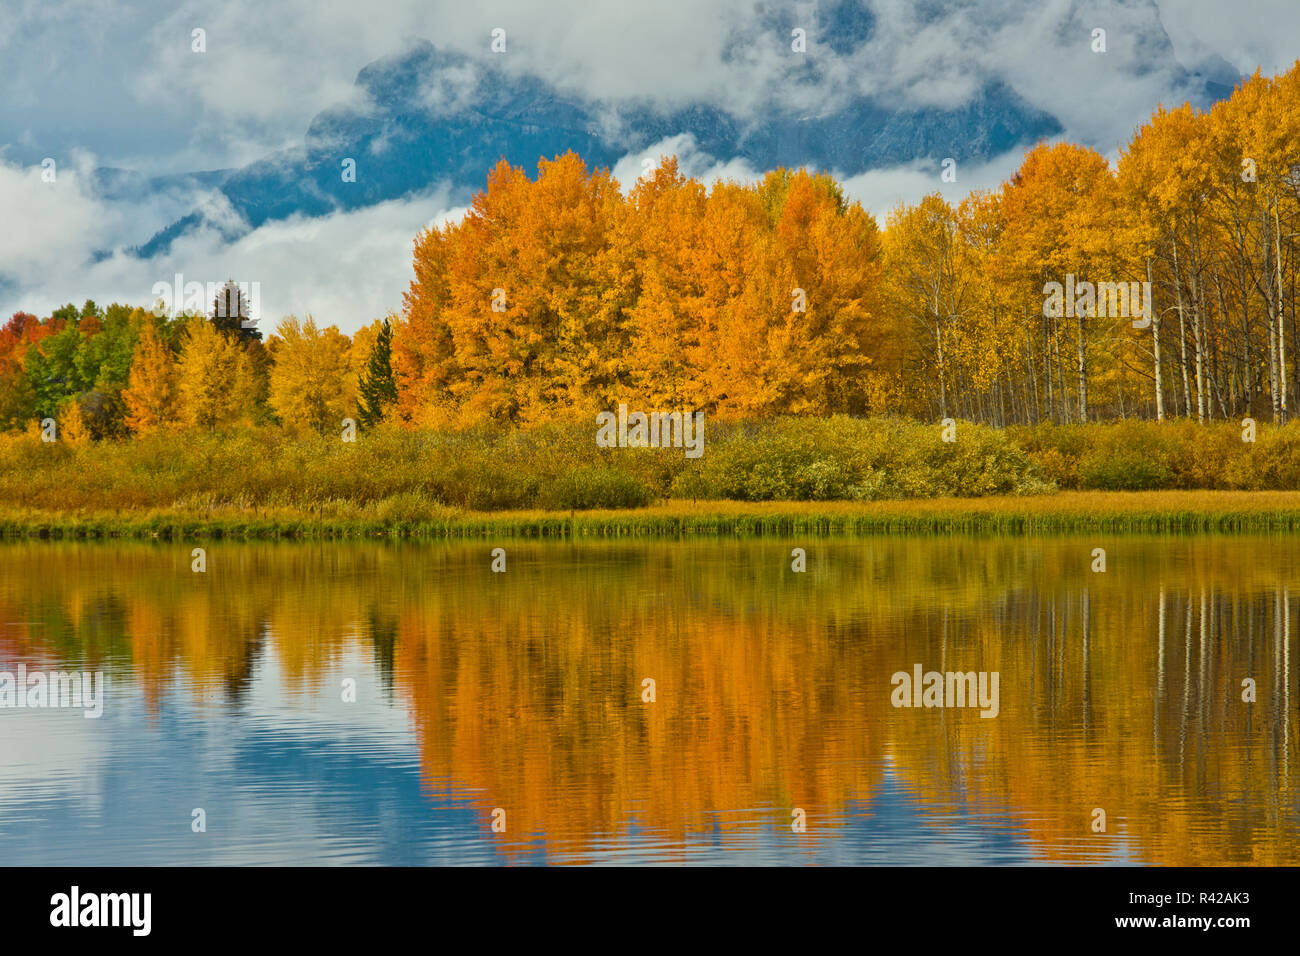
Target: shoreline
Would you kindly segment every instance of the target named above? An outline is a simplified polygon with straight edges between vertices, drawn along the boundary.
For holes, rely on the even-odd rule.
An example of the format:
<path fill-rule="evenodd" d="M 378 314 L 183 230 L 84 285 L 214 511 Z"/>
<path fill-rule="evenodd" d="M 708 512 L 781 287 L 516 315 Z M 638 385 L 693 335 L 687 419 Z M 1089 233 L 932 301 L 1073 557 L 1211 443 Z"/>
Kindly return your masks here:
<path fill-rule="evenodd" d="M 385 519 L 357 513 L 353 506 L 310 508 L 223 506 L 63 512 L 0 505 L 0 540 L 55 539 L 327 539 L 331 540 L 497 538 L 582 539 L 590 538 L 777 537 L 800 534 L 861 536 L 978 533 L 1009 535 L 1058 534 L 1085 532 L 1166 534 L 1300 532 L 1300 491 L 1165 491 L 1133 492 L 1067 491 L 1043 496 L 892 500 L 869 502 L 764 502 L 668 500 L 643 508 L 579 511 L 471 511 L 453 508 L 416 509 Z"/>

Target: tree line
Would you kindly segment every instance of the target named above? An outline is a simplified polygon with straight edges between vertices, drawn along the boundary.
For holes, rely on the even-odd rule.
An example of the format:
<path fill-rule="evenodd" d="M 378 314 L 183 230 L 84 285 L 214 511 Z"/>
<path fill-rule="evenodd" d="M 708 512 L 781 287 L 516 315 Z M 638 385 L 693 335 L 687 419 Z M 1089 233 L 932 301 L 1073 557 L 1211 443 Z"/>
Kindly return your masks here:
<path fill-rule="evenodd" d="M 900 380 L 925 410 L 999 424 L 1184 416 L 1200 421 L 1256 416 L 1284 423 L 1297 400 L 1296 243 L 1300 229 L 1300 66 L 1277 78 L 1252 77 L 1209 111 L 1159 108 L 1121 151 L 1114 169 L 1095 151 L 1066 143 L 1036 146 L 1000 190 L 973 194 L 953 207 L 936 194 L 890 215 L 885 232 L 885 272 L 890 318 L 911 334 Z M 1044 306 L 1047 283 L 1065 283 L 1070 275 L 1079 282 L 1147 283 L 1152 303 L 1149 316 L 1067 314 Z"/>
<path fill-rule="evenodd" d="M 702 184 L 681 175 L 670 158 L 623 196 L 604 171 L 590 175 L 573 155 L 540 164 L 536 181 L 502 164 L 463 222 L 426 230 L 416 242 L 415 273 L 394 345 L 401 417 L 412 422 L 527 421 L 613 407 L 691 408 L 723 418 L 795 413 L 902 413 L 924 418 L 953 416 L 997 425 L 1184 416 L 1201 421 L 1252 415 L 1283 423 L 1297 400 L 1296 241 L 1300 234 L 1300 70 L 1300 64 L 1278 78 L 1252 77 L 1209 111 L 1158 108 L 1111 164 L 1095 150 L 1070 143 L 1038 143 L 999 190 L 976 191 L 954 206 L 937 193 L 889 212 L 883 229 L 829 177 L 777 169 L 755 185 Z M 1144 289 L 1150 315 L 1105 308 L 1101 295 L 1077 309 L 1053 307 L 1047 290 L 1076 284 Z"/>
<path fill-rule="evenodd" d="M 293 432 L 335 432 L 347 416 L 366 426 L 379 422 L 396 399 L 388 358 L 391 322 L 378 319 L 348 338 L 334 326 L 321 327 L 311 318 L 286 317 L 264 344 L 261 333 L 219 316 L 185 313 L 171 319 L 142 308 L 113 304 L 103 309 L 89 300 L 80 309 L 69 304 L 44 319 L 19 311 L 0 330 L 0 429 L 36 429 L 54 419 L 59 437 L 74 444 L 179 429 L 213 430 L 234 425 L 278 424 Z"/>
<path fill-rule="evenodd" d="M 43 318 L 19 311 L 0 330 L 0 428 L 22 430 L 54 418 L 68 441 L 115 438 L 158 430 L 278 423 L 294 431 L 331 432 L 350 416 L 367 428 L 385 420 L 441 429 L 587 418 L 623 403 L 639 409 L 701 411 L 720 419 L 834 413 L 956 417 L 997 425 L 1141 418 L 1231 419 L 1249 415 L 1284 422 L 1300 398 L 1300 335 L 1295 312 L 1300 211 L 1300 67 L 1277 77 L 1253 76 L 1208 111 L 1158 108 L 1111 164 L 1095 150 L 1069 143 L 1037 144 L 1000 189 L 974 192 L 954 205 L 937 193 L 890 211 L 883 228 L 828 175 L 779 169 L 750 184 L 697 182 L 667 158 L 625 192 L 607 170 L 590 171 L 575 153 L 540 161 L 536 178 L 502 162 L 462 221 L 424 230 L 414 241 L 414 275 L 400 314 L 371 322 L 352 336 L 290 316 L 266 339 L 215 314 L 167 316 L 127 305 L 64 307 Z M 1092 301 L 1078 309 L 1051 308 L 1047 289 L 1066 284 L 1147 284 L 1150 315 L 1115 314 Z"/>

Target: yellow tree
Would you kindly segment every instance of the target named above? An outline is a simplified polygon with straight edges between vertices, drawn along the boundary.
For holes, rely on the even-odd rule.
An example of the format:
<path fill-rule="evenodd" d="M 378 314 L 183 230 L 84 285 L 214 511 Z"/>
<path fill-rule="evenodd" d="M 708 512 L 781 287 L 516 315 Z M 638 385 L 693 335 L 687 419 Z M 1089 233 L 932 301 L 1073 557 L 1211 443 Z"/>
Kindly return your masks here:
<path fill-rule="evenodd" d="M 710 399 L 699 371 L 710 359 L 702 337 L 706 304 L 697 261 L 702 249 L 707 193 L 703 185 L 679 173 L 676 157 L 666 157 L 651 175 L 638 181 L 628 196 L 628 209 L 618 241 L 630 250 L 639 275 L 639 293 L 629 315 L 631 322 L 629 403 L 633 408 L 711 410 Z"/>
<path fill-rule="evenodd" d="M 1021 278 L 1024 307 L 1031 316 L 1036 306 L 1042 316 L 1045 284 L 1052 281 L 1067 286 L 1072 275 L 1074 283 L 1106 279 L 1104 245 L 1114 206 L 1114 180 L 1106 160 L 1094 150 L 1068 143 L 1052 145 L 1040 144 L 1028 153 L 1018 171 L 1003 188 L 1002 203 L 1006 213 L 1005 239 L 1011 260 Z M 1071 307 L 1075 315 L 1047 316 L 1050 324 L 1044 333 L 1043 356 L 1049 408 L 1056 409 L 1065 420 L 1088 420 L 1089 346 L 1096 324 Z M 1057 378 L 1053 384 L 1051 369 L 1054 364 Z"/>
<path fill-rule="evenodd" d="M 384 319 L 377 319 L 357 330 L 351 337 L 351 342 L 348 355 L 348 365 L 351 374 L 359 381 L 366 369 L 373 348 L 385 321 Z M 390 313 L 387 320 L 395 325 L 397 321 L 397 317 Z"/>
<path fill-rule="evenodd" d="M 1172 290 L 1171 298 L 1176 309 L 1186 411 L 1195 405 L 1198 421 L 1211 413 L 1208 373 L 1210 300 L 1209 275 L 1213 250 L 1212 229 L 1206 206 L 1215 176 L 1210 160 L 1214 150 L 1209 145 L 1207 122 L 1187 104 L 1176 110 L 1158 109 L 1149 125 L 1138 132 L 1140 137 L 1151 140 L 1151 171 L 1148 175 L 1148 211 L 1154 214 Z M 1186 389 L 1189 368 L 1194 369 L 1193 392 Z"/>
<path fill-rule="evenodd" d="M 967 277 L 968 297 L 962 314 L 956 317 L 960 328 L 954 351 L 954 362 L 961 370 L 972 392 L 969 409 L 978 412 L 980 419 L 1005 425 L 1008 420 L 1029 420 L 1033 414 L 1026 389 L 1017 390 L 1012 382 L 1023 377 L 1027 345 L 1022 317 L 1015 312 L 1016 299 L 1003 248 L 1006 220 L 999 193 L 979 190 L 964 198 L 956 210 L 959 241 L 956 254 L 956 270 Z"/>
<path fill-rule="evenodd" d="M 954 354 L 960 337 L 959 319 L 970 306 L 971 278 L 961 267 L 959 223 L 956 212 L 937 192 L 924 197 L 916 207 L 899 206 L 889 215 L 885 237 L 885 270 L 886 292 L 893 323 L 901 330 L 911 327 L 906 338 L 916 344 L 909 362 L 919 373 L 915 395 L 925 389 L 933 389 L 932 406 L 943 418 L 958 410 L 959 377 Z"/>
<path fill-rule="evenodd" d="M 1216 104 L 1209 114 L 1207 139 L 1216 164 L 1216 188 L 1211 194 L 1212 214 L 1219 225 L 1229 298 L 1235 296 L 1235 317 L 1245 328 L 1246 374 L 1251 393 L 1260 389 L 1259 377 L 1267 376 L 1274 419 L 1285 421 L 1288 416 L 1289 366 L 1294 364 L 1296 344 L 1294 297 L 1288 289 L 1287 272 L 1294 272 L 1294 238 L 1300 227 L 1300 110 L 1300 62 L 1284 75 L 1265 79 L 1258 72 L 1239 87 L 1229 99 Z M 1287 324 L 1287 301 L 1292 301 L 1292 321 Z M 1254 365 L 1264 366 L 1257 375 Z"/>
<path fill-rule="evenodd" d="M 340 429 L 343 418 L 355 416 L 356 386 L 357 377 L 349 358 L 351 343 L 334 325 L 320 330 L 310 316 L 303 322 L 291 316 L 279 323 L 271 350 L 274 357 L 274 364 L 271 371 L 269 401 L 285 428 L 291 431 L 312 431 L 321 434 Z"/>
<path fill-rule="evenodd" d="M 1136 269 L 1139 280 L 1148 282 L 1153 291 L 1153 305 L 1149 326 L 1151 342 L 1149 353 L 1151 358 L 1156 420 L 1163 421 L 1166 417 L 1164 396 L 1165 362 L 1162 337 L 1164 310 L 1155 290 L 1157 272 L 1165 257 L 1164 251 L 1173 245 L 1167 240 L 1171 231 L 1167 212 L 1159 197 L 1158 183 L 1167 175 L 1168 145 L 1162 141 L 1162 132 L 1168 126 L 1158 126 L 1154 122 L 1139 128 L 1127 148 L 1121 151 L 1116 177 L 1119 202 L 1126 212 L 1113 229 L 1130 256 L 1130 275 Z"/>
<path fill-rule="evenodd" d="M 211 323 L 200 317 L 192 320 L 186 330 L 178 366 L 177 385 L 182 423 L 189 428 L 210 430 L 226 426 L 248 418 L 252 411 L 256 388 L 251 363 L 246 352 L 233 339 L 222 334 Z"/>
<path fill-rule="evenodd" d="M 880 293 L 881 249 L 876 221 L 856 203 L 847 203 L 838 185 L 828 176 L 778 170 L 759 186 L 758 195 L 768 213 L 771 231 L 770 249 L 775 261 L 751 270 L 751 279 L 764 287 L 766 336 L 764 379 L 771 383 L 774 399 L 772 411 L 791 413 L 863 412 L 865 405 L 864 379 L 882 350 L 883 329 L 880 322 Z"/>
<path fill-rule="evenodd" d="M 406 319 L 395 332 L 394 365 L 399 385 L 399 413 L 409 421 L 489 421 L 526 422 L 602 409 L 627 377 L 625 309 L 631 303 L 631 276 L 622 251 L 610 242 L 624 205 L 616 183 L 605 170 L 589 174 L 580 158 L 574 153 L 539 162 L 536 181 L 503 162 L 490 174 L 486 191 L 477 194 L 463 223 L 427 231 L 416 240 L 415 278 L 406 297 Z"/>
<path fill-rule="evenodd" d="M 691 256 L 689 286 L 699 290 L 699 346 L 697 372 L 707 409 L 721 417 L 734 417 L 772 409 L 778 398 L 772 384 L 763 375 L 767 344 L 767 327 L 772 317 L 764 286 L 753 280 L 754 272 L 775 261 L 768 216 L 756 191 L 731 182 L 715 182 L 704 206 L 697 251 Z"/>
<path fill-rule="evenodd" d="M 456 361 L 452 332 L 444 317 L 450 297 L 448 273 L 448 247 L 456 233 L 454 227 L 446 225 L 427 229 L 416 238 L 413 265 L 415 276 L 404 296 L 404 313 L 394 325 L 392 352 L 392 366 L 398 389 L 397 418 L 408 423 L 440 426 L 451 424 L 456 418 L 456 400 L 451 388 L 462 376 Z"/>
<path fill-rule="evenodd" d="M 179 414 L 176 361 L 169 347 L 163 342 L 153 321 L 145 320 L 133 357 L 127 386 L 122 395 L 127 410 L 126 425 L 134 434 L 142 434 L 173 425 L 179 421 Z"/>
<path fill-rule="evenodd" d="M 61 410 L 58 425 L 58 436 L 60 440 L 74 447 L 83 447 L 91 441 L 91 433 L 83 415 L 80 402 L 77 398 L 73 396 Z"/>

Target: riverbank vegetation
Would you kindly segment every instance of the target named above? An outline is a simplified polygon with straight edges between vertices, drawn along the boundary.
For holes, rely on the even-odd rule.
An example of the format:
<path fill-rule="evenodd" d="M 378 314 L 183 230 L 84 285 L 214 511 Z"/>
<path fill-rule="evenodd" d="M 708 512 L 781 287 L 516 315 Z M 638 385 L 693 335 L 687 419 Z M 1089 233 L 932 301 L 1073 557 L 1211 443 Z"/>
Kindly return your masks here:
<path fill-rule="evenodd" d="M 501 164 L 463 218 L 420 233 L 403 310 L 346 333 L 288 315 L 264 341 L 238 283 L 184 295 L 190 312 L 114 305 L 66 306 L 43 318 L 20 311 L 0 329 L 0 505 L 13 532 L 82 528 L 203 527 L 275 529 L 427 529 L 447 526 L 550 528 L 549 519 L 464 517 L 510 513 L 568 514 L 690 505 L 689 523 L 727 513 L 713 502 L 904 502 L 925 499 L 1055 500 L 1059 492 L 1274 491 L 1300 488 L 1300 425 L 1286 421 L 1297 394 L 1296 236 L 1300 234 L 1299 65 L 1281 77 L 1253 77 L 1208 113 L 1160 108 L 1111 168 L 1099 154 L 1070 144 L 1037 145 L 1003 187 L 951 206 L 938 194 L 890 214 L 884 229 L 828 175 L 776 169 L 755 182 L 703 184 L 681 174 L 671 156 L 629 188 L 570 154 L 539 162 L 537 177 Z M 704 454 L 688 457 L 680 448 L 598 447 L 595 416 L 622 406 L 647 413 L 701 415 L 707 421 Z M 1076 282 L 1095 286 L 1150 281 L 1154 297 L 1139 315 L 1102 315 L 1100 300 L 1075 302 Z M 1068 308 L 1048 308 L 1047 288 L 1064 281 Z M 979 525 L 982 504 L 962 512 Z"/>
<path fill-rule="evenodd" d="M 521 534 L 527 535 L 744 533 L 987 530 L 1012 532 L 1086 529 L 1213 530 L 1290 528 L 1300 504 L 1300 482 L 1300 424 L 1261 427 L 1252 443 L 1234 425 L 1142 422 L 998 429 L 962 422 L 950 429 L 901 420 L 839 417 L 722 423 L 706 429 L 703 456 L 688 459 L 681 449 L 602 448 L 593 441 L 594 425 L 444 432 L 383 425 L 351 442 L 308 434 L 294 437 L 273 426 L 191 434 L 162 431 L 134 440 L 72 444 L 42 441 L 38 434 L 0 436 L 0 532 L 13 534 L 298 536 Z"/>
<path fill-rule="evenodd" d="M 463 218 L 427 229 L 415 238 L 412 279 L 399 315 L 282 318 L 262 332 L 239 285 L 196 289 L 170 304 L 65 306 L 44 317 L 18 311 L 0 330 L 0 429 L 21 431 L 56 421 L 59 440 L 74 443 L 145 436 L 157 430 L 214 431 L 234 426 L 275 424 L 291 434 L 337 434 L 343 420 L 445 431 L 580 422 L 617 407 L 704 413 L 710 422 L 831 415 L 957 418 L 999 426 L 1143 419 L 1285 423 L 1300 398 L 1300 328 L 1295 311 L 1300 226 L 1300 64 L 1278 77 L 1253 76 L 1209 111 L 1158 108 L 1111 165 L 1096 151 L 1069 143 L 1037 144 L 1000 189 L 973 193 L 955 206 L 936 192 L 915 205 L 868 212 L 828 174 L 778 168 L 751 182 L 703 183 L 682 174 L 672 156 L 629 185 L 569 154 L 539 161 L 536 177 L 504 163 L 491 172 Z"/>
<path fill-rule="evenodd" d="M 73 511 L 0 506 L 0 538 L 279 539 L 581 539 L 635 537 L 646 538 L 975 534 L 1009 535 L 1095 533 L 1120 534 L 1249 533 L 1300 531 L 1300 492 L 1068 492 L 1037 498 L 1007 497 L 868 502 L 758 502 L 669 500 L 642 508 L 560 512 L 544 510 L 473 511 L 430 503 L 415 496 L 399 496 L 364 504 L 334 501 L 308 506 L 181 506 L 119 510 L 84 509 Z"/>

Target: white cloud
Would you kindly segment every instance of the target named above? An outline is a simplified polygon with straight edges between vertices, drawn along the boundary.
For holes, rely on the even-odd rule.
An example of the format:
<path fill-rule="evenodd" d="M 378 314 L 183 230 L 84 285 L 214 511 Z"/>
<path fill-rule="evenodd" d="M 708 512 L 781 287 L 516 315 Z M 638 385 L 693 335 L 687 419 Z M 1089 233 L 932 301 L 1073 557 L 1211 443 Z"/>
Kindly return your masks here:
<path fill-rule="evenodd" d="M 120 253 L 92 265 L 95 250 L 132 246 L 197 207 L 232 230 L 238 224 L 218 194 L 178 190 L 139 203 L 103 202 L 88 186 L 93 161 L 148 172 L 221 168 L 265 156 L 270 149 L 300 141 L 310 119 L 324 108 L 355 101 L 356 72 L 415 37 L 467 52 L 484 52 L 494 27 L 507 29 L 506 66 L 539 74 L 562 89 L 605 102 L 637 97 L 666 105 L 696 100 L 740 111 L 760 125 L 772 97 L 814 114 L 852 93 L 881 97 L 892 106 L 956 108 L 986 82 L 999 80 L 1064 124 L 1065 136 L 1113 154 L 1158 102 L 1179 100 L 1175 71 L 1222 56 L 1241 70 L 1288 68 L 1297 51 L 1300 5 L 1291 0 L 1255 0 L 1225 6 L 1209 0 L 1161 0 L 1158 6 L 1109 0 L 952 0 L 939 15 L 922 15 L 913 0 L 868 0 L 875 26 L 870 40 L 852 56 L 831 56 L 826 15 L 770 0 L 663 0 L 657 4 L 591 3 L 587 0 L 485 0 L 469 7 L 457 0 L 282 0 L 15 0 L 0 19 L 0 49 L 7 71 L 0 111 L 0 206 L 10 227 L 0 233 L 0 269 L 17 284 L 0 285 L 0 319 L 18 308 L 44 313 L 68 300 L 146 302 L 153 284 L 178 272 L 203 280 L 260 280 L 263 310 L 271 321 L 291 311 L 350 329 L 397 306 L 410 278 L 411 240 L 437 211 L 463 215 L 445 191 L 323 217 L 267 224 L 228 244 L 213 230 L 180 239 L 169 254 L 144 263 Z M 938 168 L 919 163 L 865 173 L 845 181 L 846 191 L 882 219 L 892 206 L 938 188 L 954 201 L 973 188 L 995 188 L 1019 163 L 1020 151 L 977 166 L 961 164 L 956 184 L 941 183 Z M 618 162 L 614 173 L 626 189 L 641 175 L 644 155 L 675 152 L 684 172 L 708 182 L 720 177 L 752 182 L 761 173 L 734 157 L 708 155 L 680 134 Z M 810 20 L 810 54 L 801 59 L 788 50 L 793 8 Z M 58 184 L 40 183 L 39 167 L 11 165 L 18 155 L 58 159 Z M 207 30 L 207 53 L 191 53 L 190 35 L 195 26 Z M 1091 28 L 1107 29 L 1108 53 L 1091 52 Z M 456 77 L 448 77 L 441 96 L 456 96 Z M 67 129 L 84 138 L 67 145 Z"/>
<path fill-rule="evenodd" d="M 38 0 L 22 0 L 13 15 L 0 18 L 0 39 L 8 74 L 0 115 L 16 142 L 28 131 L 36 143 L 56 137 L 72 117 L 99 139 L 78 144 L 141 169 L 219 168 L 243 163 L 301 139 L 311 118 L 325 108 L 355 101 L 354 77 L 363 66 L 417 38 L 464 52 L 486 53 L 493 27 L 507 29 L 507 51 L 497 62 L 543 77 L 567 91 L 598 100 L 642 98 L 665 105 L 696 101 L 725 106 L 759 121 L 772 99 L 806 112 L 817 112 L 853 93 L 880 96 L 895 105 L 957 107 L 986 82 L 1001 79 L 1035 104 L 1061 117 L 1071 134 L 1103 149 L 1128 133 L 1157 100 L 1178 98 L 1161 19 L 1189 66 L 1218 53 L 1242 70 L 1287 68 L 1299 51 L 1300 7 L 1291 0 L 1254 0 L 1226 5 L 1213 0 L 1160 0 L 1159 4 L 1106 0 L 953 0 L 941 10 L 909 0 L 864 0 L 874 20 L 872 39 L 851 56 L 831 55 L 829 2 L 791 5 L 765 0 L 666 0 L 651 5 L 570 0 L 484 0 L 469 6 L 458 0 L 281 0 Z M 808 55 L 790 52 L 788 27 L 803 8 L 813 10 Z M 1099 56 L 1088 48 L 1093 26 L 1108 29 L 1109 52 Z M 206 30 L 207 53 L 191 52 L 191 30 Z"/>
<path fill-rule="evenodd" d="M 106 248 L 129 223 L 136 230 L 157 215 L 151 207 L 101 201 L 87 189 L 84 171 L 59 170 L 57 191 L 40 182 L 40 170 L 0 165 L 0 206 L 19 209 L 28 230 L 0 230 L 0 260 L 18 281 L 17 289 L 0 286 L 0 318 L 20 309 L 44 315 L 66 302 L 92 298 L 103 305 L 113 301 L 142 306 L 152 303 L 155 282 L 172 282 L 178 272 L 188 281 L 221 282 L 228 278 L 260 282 L 264 332 L 270 332 L 281 316 L 311 314 L 322 324 L 336 324 L 347 333 L 399 306 L 410 280 L 414 238 L 424 227 L 462 218 L 467 209 L 451 205 L 446 189 L 317 218 L 300 218 L 268 223 L 228 243 L 217 229 L 205 228 L 176 240 L 168 252 L 145 261 L 119 251 L 97 263 L 90 261 L 95 250 Z"/>
<path fill-rule="evenodd" d="M 889 213 L 900 203 L 915 205 L 927 194 L 938 192 L 950 203 L 957 204 L 973 191 L 998 189 L 1020 164 L 1024 153 L 1017 149 L 982 163 L 974 164 L 959 163 L 955 168 L 956 181 L 951 183 L 941 181 L 941 165 L 927 162 L 916 162 L 884 170 L 874 170 L 852 177 L 839 177 L 847 197 L 858 202 L 876 217 L 882 228 Z"/>
<path fill-rule="evenodd" d="M 974 190 L 998 190 L 1021 163 L 1024 151 L 1015 149 L 982 163 L 972 164 L 959 163 L 955 168 L 956 180 L 950 183 L 941 181 L 942 168 L 938 163 L 919 161 L 851 176 L 835 173 L 848 199 L 859 203 L 883 225 L 887 214 L 900 203 L 915 205 L 927 194 L 938 192 L 951 203 L 959 202 Z M 699 149 L 688 133 L 662 140 L 619 160 L 611 171 L 626 193 L 644 173 L 657 167 L 659 156 L 676 155 L 680 172 L 710 185 L 718 180 L 751 183 L 761 180 L 764 174 L 741 160 L 721 162 Z"/>
<path fill-rule="evenodd" d="M 80 162 L 60 167 L 56 161 L 52 169 L 53 182 L 42 180 L 47 171 L 42 165 L 23 167 L 0 163 L 0 208 L 5 210 L 7 226 L 0 230 L 0 260 L 8 274 L 18 276 L 29 275 L 49 266 L 51 257 L 79 261 L 88 257 L 98 243 L 108 240 L 112 224 L 87 196 L 83 187 L 88 170 L 87 157 L 81 156 Z"/>
<path fill-rule="evenodd" d="M 680 134 L 649 145 L 645 149 L 625 156 L 615 164 L 612 173 L 626 195 L 633 187 L 637 180 L 658 167 L 662 157 L 676 156 L 679 172 L 706 184 L 719 180 L 752 183 L 762 178 L 763 173 L 756 170 L 743 160 L 720 161 L 698 148 L 691 134 Z"/>
<path fill-rule="evenodd" d="M 1289 70 L 1300 56 L 1300 6 L 1293 0 L 1250 0 L 1228 3 L 1199 0 L 1159 0 L 1161 19 L 1181 60 L 1189 67 L 1211 55 L 1219 55 L 1244 75 L 1251 75 L 1258 67 L 1266 76 Z"/>

